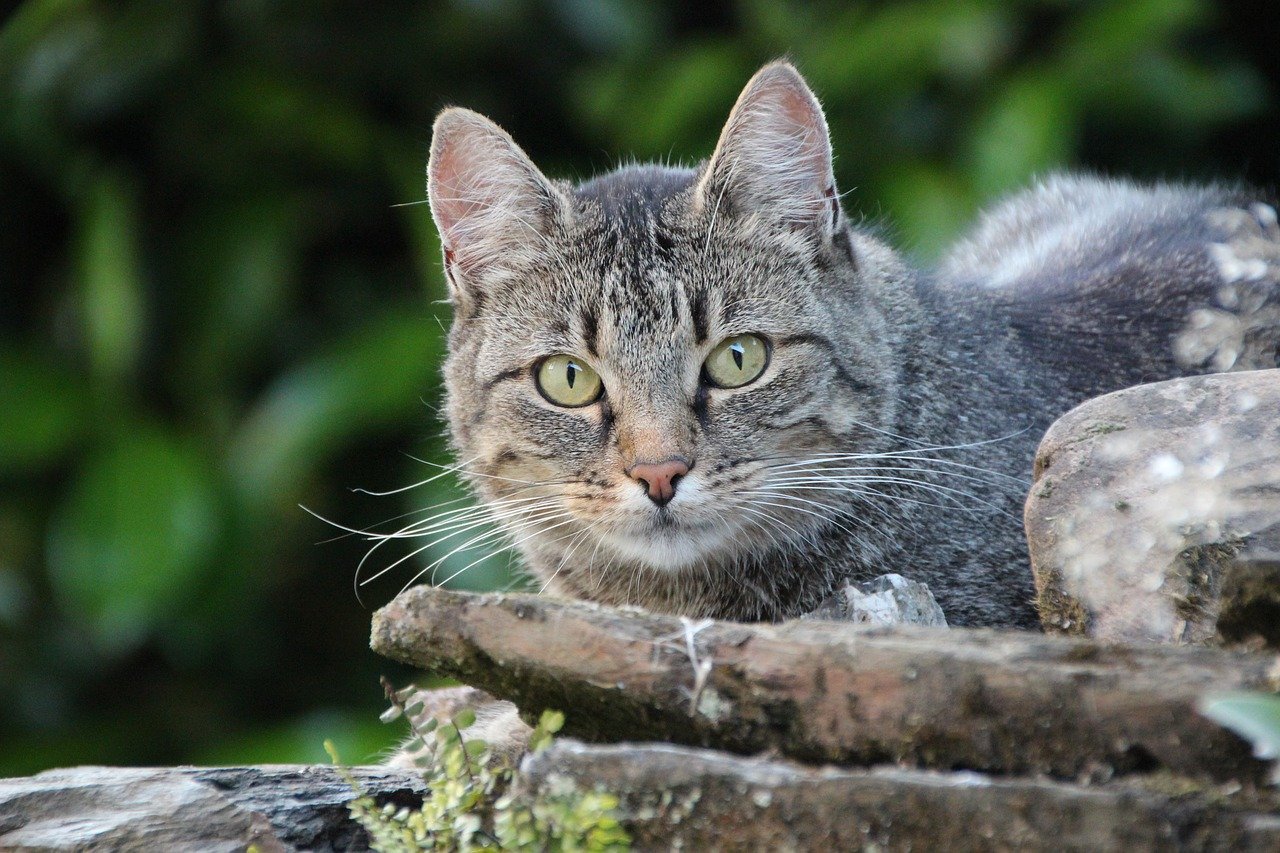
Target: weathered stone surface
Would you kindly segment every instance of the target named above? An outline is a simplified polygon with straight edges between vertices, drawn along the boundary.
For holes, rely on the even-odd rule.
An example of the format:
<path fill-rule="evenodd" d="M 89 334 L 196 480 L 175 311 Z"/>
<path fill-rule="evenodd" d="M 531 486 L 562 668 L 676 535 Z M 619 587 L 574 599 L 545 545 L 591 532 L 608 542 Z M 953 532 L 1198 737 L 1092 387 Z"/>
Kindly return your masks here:
<path fill-rule="evenodd" d="M 568 790 L 600 789 L 619 796 L 618 813 L 640 850 L 933 850 L 1191 850 L 1271 851 L 1280 848 L 1280 791 L 1232 783 L 1210 783 L 1160 774 L 1086 785 L 1033 779 L 997 778 L 971 772 L 940 772 L 881 767 L 865 770 L 812 768 L 779 759 L 751 758 L 660 744 L 590 746 L 562 739 L 548 750 L 526 758 L 515 796 L 540 797 Z M 364 838 L 346 816 L 350 790 L 330 767 L 266 767 L 226 768 L 80 768 L 47 772 L 31 778 L 0 780 L 0 850 L 244 851 L 250 843 L 262 850 L 365 850 Z M 400 774 L 360 767 L 355 775 L 384 799 L 413 807 L 423 793 L 419 782 Z"/>
<path fill-rule="evenodd" d="M 562 741 L 524 762 L 523 794 L 544 794 L 569 788 L 605 790 L 620 796 L 619 814 L 640 850 L 743 850 L 1146 850 L 1273 851 L 1280 848 L 1280 823 L 1271 815 L 1280 805 L 1274 793 L 1241 790 L 1238 786 L 1204 786 L 1168 777 L 1094 786 L 1025 779 L 1001 779 L 970 772 L 936 772 L 891 768 L 864 770 L 816 769 L 776 760 L 742 758 L 715 752 L 656 744 L 598 746 Z"/>
<path fill-rule="evenodd" d="M 907 579 L 897 574 L 885 574 L 866 583 L 847 582 L 804 618 L 848 621 L 860 624 L 879 625 L 909 624 L 936 627 L 947 627 L 946 617 L 926 584 Z"/>
<path fill-rule="evenodd" d="M 467 737 L 485 741 L 493 759 L 507 766 L 514 766 L 527 748 L 533 729 L 520 718 L 516 706 L 510 702 L 499 700 L 474 687 L 455 687 L 415 689 L 403 703 L 410 716 L 415 730 L 421 731 L 433 720 L 450 720 L 466 709 L 474 713 L 475 721 L 467 730 Z M 416 766 L 416 761 L 428 754 L 426 745 L 414 749 L 407 743 L 388 759 L 387 766 L 413 771 Z"/>
<path fill-rule="evenodd" d="M 810 619 L 778 624 L 697 623 L 639 611 L 530 595 L 477 595 L 421 586 L 404 593 L 375 615 L 372 644 L 381 654 L 462 680 L 519 706 L 528 720 L 548 707 L 567 711 L 566 733 L 593 741 L 658 740 L 750 753 L 771 750 L 806 761 L 864 765 L 892 761 L 918 766 L 1014 773 L 1037 772 L 1070 779 L 1083 774 L 1144 772 L 1158 768 L 1225 779 L 1261 779 L 1266 772 L 1242 741 L 1196 713 L 1196 701 L 1208 691 L 1275 688 L 1274 655 L 1136 644 L 1126 646 L 1024 633 L 908 627 L 876 628 Z"/>
<path fill-rule="evenodd" d="M 1163 642 L 1202 643 L 1216 639 L 1223 587 L 1236 567 L 1257 562 L 1261 542 L 1280 520 L 1280 369 L 1193 377 L 1134 387 L 1090 400 L 1063 416 L 1050 428 L 1039 448 L 1025 519 L 1041 617 L 1046 630 L 1112 639 L 1145 639 Z M 1235 595 L 1231 606 L 1248 608 L 1249 602 Z M 1267 593 L 1256 583 L 1248 589 Z"/>
<path fill-rule="evenodd" d="M 353 798 L 352 790 L 331 766 L 272 766 L 216 768 L 136 768 L 84 767 L 46 771 L 33 777 L 0 779 L 0 851 L 72 850 L 242 851 L 254 843 L 263 851 L 368 849 L 364 833 L 350 818 L 345 804 Z M 420 776 L 379 768 L 353 768 L 353 775 L 382 801 L 411 805 L 420 802 L 425 789 Z"/>

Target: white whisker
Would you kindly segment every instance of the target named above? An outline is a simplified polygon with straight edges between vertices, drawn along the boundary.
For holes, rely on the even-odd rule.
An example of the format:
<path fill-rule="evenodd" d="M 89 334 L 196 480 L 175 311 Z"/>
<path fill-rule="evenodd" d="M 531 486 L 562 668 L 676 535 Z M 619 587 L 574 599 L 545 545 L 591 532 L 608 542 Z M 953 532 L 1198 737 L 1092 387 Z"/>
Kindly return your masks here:
<path fill-rule="evenodd" d="M 490 528 L 460 545 L 431 565 L 434 566 L 456 553 L 471 547 L 491 537 L 504 535 L 502 528 L 492 529 L 493 522 L 488 519 L 480 519 L 420 547 L 389 565 L 360 583 L 362 586 L 374 581 L 412 557 L 439 545 L 451 538 L 479 527 Z M 536 510 L 530 513 L 530 517 L 542 518 L 541 513 L 552 514 L 563 511 L 550 507 L 542 510 Z"/>
<path fill-rule="evenodd" d="M 516 547 L 534 536 L 545 535 L 547 531 L 575 522 L 575 518 L 571 517 L 551 526 L 535 532 L 516 541 L 505 547 L 510 548 Z M 443 586 L 470 568 L 492 556 L 492 554 L 488 554 L 470 563 L 437 584 Z M 418 574 L 401 591 L 408 588 L 422 573 Z"/>

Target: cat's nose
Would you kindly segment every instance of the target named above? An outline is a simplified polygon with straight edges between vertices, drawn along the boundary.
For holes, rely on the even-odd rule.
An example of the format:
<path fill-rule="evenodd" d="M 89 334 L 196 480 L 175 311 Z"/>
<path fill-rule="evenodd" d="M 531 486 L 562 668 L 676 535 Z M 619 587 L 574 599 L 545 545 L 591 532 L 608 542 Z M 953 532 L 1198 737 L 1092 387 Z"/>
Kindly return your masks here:
<path fill-rule="evenodd" d="M 626 473 L 643 487 L 652 501 L 659 506 L 665 506 L 674 496 L 678 481 L 689 472 L 690 466 L 684 459 L 674 457 L 657 463 L 638 463 L 627 469 Z"/>

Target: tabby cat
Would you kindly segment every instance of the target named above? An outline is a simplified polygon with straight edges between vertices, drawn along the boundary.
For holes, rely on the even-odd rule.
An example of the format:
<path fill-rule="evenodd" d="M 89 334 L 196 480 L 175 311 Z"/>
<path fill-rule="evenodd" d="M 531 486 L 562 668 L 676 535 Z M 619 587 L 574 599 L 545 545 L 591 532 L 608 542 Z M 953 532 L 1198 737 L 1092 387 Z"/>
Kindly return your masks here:
<path fill-rule="evenodd" d="M 485 507 L 545 586 L 561 594 L 687 615 L 750 620 L 784 618 L 809 611 L 842 581 L 897 572 L 930 585 L 952 625 L 1034 626 L 1033 590 L 1020 516 L 1035 445 L 1053 419 L 1086 398 L 1129 385 L 1207 370 L 1275 366 L 1277 329 L 1240 325 L 1218 342 L 1185 338 L 1198 311 L 1235 316 L 1243 309 L 1215 252 L 1243 236 L 1280 240 L 1273 209 L 1234 188 L 1136 184 L 1084 176 L 1055 176 L 999 204 L 930 272 L 914 269 L 874 231 L 850 222 L 835 186 L 827 127 L 819 103 L 793 66 L 775 62 L 757 73 L 742 92 L 710 158 L 695 168 L 633 165 L 577 185 L 547 179 L 503 130 L 476 112 L 449 107 L 435 123 L 428 186 L 455 314 L 445 368 L 448 419 L 460 469 Z M 1274 302 L 1277 284 L 1266 277 L 1246 283 Z"/>

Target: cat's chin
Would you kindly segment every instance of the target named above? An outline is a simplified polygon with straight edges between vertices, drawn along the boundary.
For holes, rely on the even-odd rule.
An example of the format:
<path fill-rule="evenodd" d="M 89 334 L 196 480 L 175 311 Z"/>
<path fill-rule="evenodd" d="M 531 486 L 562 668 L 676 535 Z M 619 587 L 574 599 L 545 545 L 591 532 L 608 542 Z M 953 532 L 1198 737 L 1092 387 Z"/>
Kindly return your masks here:
<path fill-rule="evenodd" d="M 703 562 L 712 554 L 723 553 L 730 545 L 730 539 L 724 527 L 707 528 L 676 524 L 664 524 L 642 532 L 632 533 L 612 532 L 604 534 L 605 544 L 614 550 L 617 556 L 628 562 L 639 563 L 651 569 L 674 572 Z"/>

